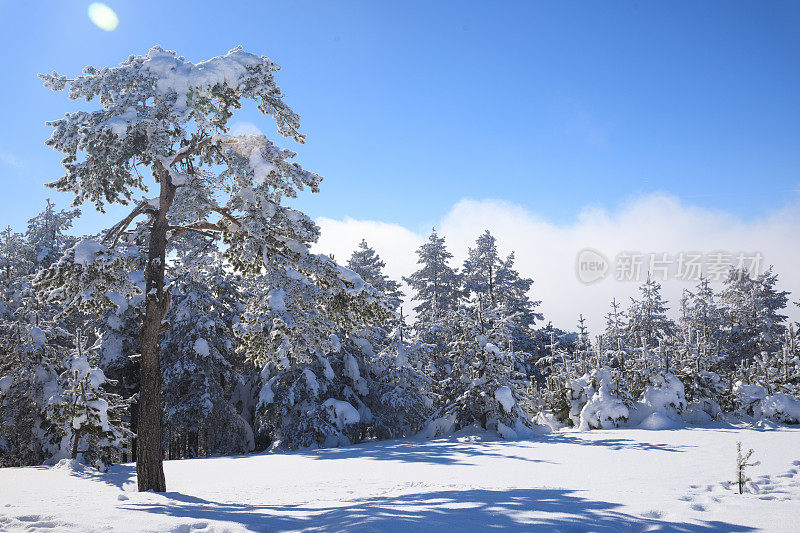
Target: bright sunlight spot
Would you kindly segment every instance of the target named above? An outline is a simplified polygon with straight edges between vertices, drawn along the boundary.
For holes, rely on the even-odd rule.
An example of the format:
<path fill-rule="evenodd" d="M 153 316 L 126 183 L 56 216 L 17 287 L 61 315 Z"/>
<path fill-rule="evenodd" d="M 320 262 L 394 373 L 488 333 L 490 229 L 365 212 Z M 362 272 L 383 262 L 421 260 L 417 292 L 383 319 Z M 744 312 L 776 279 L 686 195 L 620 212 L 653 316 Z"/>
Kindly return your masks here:
<path fill-rule="evenodd" d="M 98 2 L 93 2 L 88 9 L 88 16 L 93 23 L 102 29 L 108 31 L 112 31 L 117 28 L 119 21 L 117 14 L 109 7 L 105 4 Z"/>

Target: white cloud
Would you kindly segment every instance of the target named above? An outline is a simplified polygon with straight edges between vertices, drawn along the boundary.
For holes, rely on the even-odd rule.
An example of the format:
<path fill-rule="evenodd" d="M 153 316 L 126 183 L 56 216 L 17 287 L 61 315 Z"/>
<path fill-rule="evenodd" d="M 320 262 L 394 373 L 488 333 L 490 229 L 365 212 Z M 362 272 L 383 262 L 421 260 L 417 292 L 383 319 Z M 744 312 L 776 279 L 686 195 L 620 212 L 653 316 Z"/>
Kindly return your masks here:
<path fill-rule="evenodd" d="M 541 309 L 546 319 L 563 328 L 574 328 L 579 313 L 583 313 L 594 333 L 602 329 L 604 315 L 613 296 L 627 306 L 630 297 L 637 293 L 638 283 L 614 280 L 613 261 L 619 252 L 667 253 L 674 258 L 679 252 L 761 252 L 765 265 L 772 264 L 779 275 L 780 288 L 793 292 L 792 302 L 800 298 L 800 249 L 797 232 L 800 225 L 800 202 L 757 220 L 745 221 L 728 213 L 684 205 L 674 196 L 655 194 L 634 199 L 613 212 L 596 208 L 585 208 L 573 223 L 561 225 L 550 223 L 524 207 L 500 200 L 461 200 L 442 219 L 436 228 L 447 238 L 448 248 L 455 257 L 454 264 L 460 265 L 479 234 L 487 228 L 496 236 L 501 253 L 516 252 L 516 264 L 521 273 L 534 279 L 532 296 L 542 301 Z M 370 243 L 387 263 L 387 274 L 397 279 L 416 270 L 416 249 L 427 237 L 396 224 L 348 219 L 340 221 L 320 217 L 322 237 L 315 250 L 334 253 L 339 262 L 345 262 L 362 237 Z M 612 261 L 612 269 L 606 279 L 591 285 L 582 284 L 576 276 L 575 263 L 578 252 L 588 247 L 598 250 Z M 694 284 L 667 278 L 662 284 L 673 311 L 677 312 L 681 290 Z M 800 317 L 797 306 L 792 305 L 789 314 L 796 319 Z"/>
<path fill-rule="evenodd" d="M 264 135 L 261 129 L 253 123 L 245 121 L 238 121 L 231 125 L 230 134 L 234 136 L 249 135 Z"/>
<path fill-rule="evenodd" d="M 21 161 L 12 153 L 0 147 L 0 162 L 8 166 L 16 168 L 21 168 L 23 165 Z"/>
<path fill-rule="evenodd" d="M 410 296 L 410 290 L 402 280 L 402 276 L 406 276 L 416 270 L 417 255 L 414 253 L 427 237 L 419 235 L 399 225 L 381 222 L 356 220 L 349 218 L 340 221 L 322 217 L 315 220 L 321 228 L 321 238 L 314 247 L 314 251 L 331 255 L 341 264 L 345 264 L 362 239 L 366 239 L 386 264 L 385 272 L 393 279 L 401 283 L 403 292 Z M 408 314 L 414 305 L 407 305 L 403 306 Z"/>

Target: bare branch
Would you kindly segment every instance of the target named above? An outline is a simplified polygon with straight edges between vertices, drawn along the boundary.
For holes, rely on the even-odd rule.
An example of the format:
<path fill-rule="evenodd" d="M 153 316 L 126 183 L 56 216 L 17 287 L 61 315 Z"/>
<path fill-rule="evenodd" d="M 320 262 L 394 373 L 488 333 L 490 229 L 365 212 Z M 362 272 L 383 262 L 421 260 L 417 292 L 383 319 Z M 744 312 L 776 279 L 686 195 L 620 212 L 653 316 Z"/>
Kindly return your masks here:
<path fill-rule="evenodd" d="M 171 240 L 187 233 L 193 232 L 211 238 L 215 238 L 215 234 L 204 230 L 198 229 L 194 227 L 180 226 L 170 226 L 171 236 L 170 234 L 169 240 Z"/>
<path fill-rule="evenodd" d="M 202 148 L 210 143 L 212 139 L 211 137 L 207 137 L 201 141 L 193 146 L 192 145 L 181 148 L 175 156 L 170 164 L 170 166 L 175 164 L 188 157 L 192 155 Z"/>
<path fill-rule="evenodd" d="M 241 222 L 230 214 L 227 210 L 220 208 L 213 208 L 212 206 L 211 211 L 216 212 L 226 218 L 230 221 L 238 226 L 241 226 Z"/>
<path fill-rule="evenodd" d="M 105 244 L 113 237 L 111 245 L 112 249 L 116 244 L 121 236 L 130 224 L 138 215 L 143 213 L 149 205 L 148 201 L 144 200 L 136 206 L 132 212 L 124 219 L 108 230 L 105 237 L 103 238 L 102 243 Z"/>

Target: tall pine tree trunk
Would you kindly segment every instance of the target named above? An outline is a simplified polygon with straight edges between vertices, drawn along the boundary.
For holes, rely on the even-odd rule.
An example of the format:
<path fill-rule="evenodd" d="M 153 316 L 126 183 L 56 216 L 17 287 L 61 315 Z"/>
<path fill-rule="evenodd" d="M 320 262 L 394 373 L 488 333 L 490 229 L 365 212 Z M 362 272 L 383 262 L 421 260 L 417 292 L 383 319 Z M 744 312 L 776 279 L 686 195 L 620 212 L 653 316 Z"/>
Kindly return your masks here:
<path fill-rule="evenodd" d="M 169 228 L 167 214 L 174 198 L 175 189 L 166 170 L 158 163 L 155 170 L 161 186 L 158 211 L 154 218 L 151 230 L 146 273 L 146 307 L 141 334 L 141 372 L 138 411 L 136 465 L 139 491 L 166 492 L 166 486 L 163 468 L 161 390 L 162 379 L 159 352 L 159 341 L 162 323 L 169 304 L 169 295 L 165 293 L 165 257 Z"/>

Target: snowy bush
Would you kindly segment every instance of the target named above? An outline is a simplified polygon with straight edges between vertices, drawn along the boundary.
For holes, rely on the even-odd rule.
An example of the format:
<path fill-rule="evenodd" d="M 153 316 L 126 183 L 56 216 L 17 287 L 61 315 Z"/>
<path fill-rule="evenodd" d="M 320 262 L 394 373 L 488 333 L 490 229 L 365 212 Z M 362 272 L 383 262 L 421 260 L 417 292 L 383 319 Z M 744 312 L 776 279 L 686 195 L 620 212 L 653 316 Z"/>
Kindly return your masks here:
<path fill-rule="evenodd" d="M 686 402 L 684 392 L 684 384 L 673 374 L 666 371 L 660 371 L 649 378 L 649 384 L 645 389 L 642 395 L 641 401 L 652 408 L 654 412 L 666 414 L 675 414 L 679 413 L 686 408 Z"/>
<path fill-rule="evenodd" d="M 583 430 L 594 429 L 603 429 L 615 427 L 626 421 L 629 415 L 628 409 L 618 396 L 615 382 L 609 369 L 600 368 L 593 371 L 588 384 L 591 390 L 595 391 L 581 410 L 579 428 Z"/>
<path fill-rule="evenodd" d="M 701 398 L 701 399 L 690 402 L 682 414 L 683 420 L 690 424 L 699 425 L 707 424 L 718 419 L 722 415 L 722 410 L 719 404 L 716 400 L 708 398 Z"/>
<path fill-rule="evenodd" d="M 756 418 L 761 418 L 762 414 L 761 405 L 763 400 L 767 397 L 768 393 L 767 389 L 761 385 L 755 384 L 745 383 L 741 381 L 737 381 L 733 386 L 732 392 L 736 403 L 739 409 L 740 413 Z"/>
<path fill-rule="evenodd" d="M 765 418 L 776 422 L 793 424 L 800 423 L 800 400 L 790 395 L 780 392 L 770 395 L 765 387 L 755 384 L 749 384 L 739 381 L 734 384 L 733 392 L 742 413 L 759 420 Z"/>
<path fill-rule="evenodd" d="M 590 376 L 586 374 L 579 378 L 567 380 L 566 387 L 564 394 L 569 406 L 568 417 L 574 427 L 580 426 L 580 413 L 588 401 L 589 397 L 586 390 L 589 389 L 589 393 L 593 394 L 594 391 L 590 389 L 589 382 Z"/>
<path fill-rule="evenodd" d="M 784 393 L 776 393 L 765 397 L 761 405 L 762 412 L 764 416 L 774 421 L 782 423 L 795 424 L 800 423 L 800 400 Z"/>

